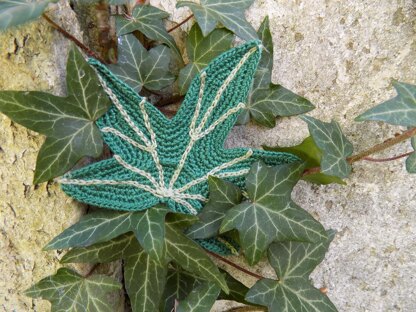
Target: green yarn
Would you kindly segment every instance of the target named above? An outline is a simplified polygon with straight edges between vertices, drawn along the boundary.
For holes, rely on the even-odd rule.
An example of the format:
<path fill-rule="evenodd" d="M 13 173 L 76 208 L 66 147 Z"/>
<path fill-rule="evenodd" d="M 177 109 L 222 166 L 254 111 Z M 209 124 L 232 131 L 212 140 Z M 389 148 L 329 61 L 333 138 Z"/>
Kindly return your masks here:
<path fill-rule="evenodd" d="M 259 41 L 252 41 L 232 49 L 216 58 L 200 74 L 195 77 L 177 114 L 171 119 L 166 118 L 161 112 L 113 74 L 103 65 L 93 58 L 88 62 L 96 68 L 104 88 L 114 104 L 96 123 L 102 133 L 104 140 L 114 154 L 112 158 L 94 163 L 76 171 L 70 172 L 60 179 L 63 190 L 70 196 L 81 202 L 105 208 L 128 211 L 144 210 L 163 202 L 171 211 L 189 214 L 197 214 L 202 208 L 208 196 L 208 176 L 213 175 L 227 180 L 241 187 L 245 185 L 245 176 L 254 161 L 262 160 L 269 165 L 275 165 L 297 161 L 298 158 L 290 154 L 243 148 L 224 149 L 224 142 L 247 98 L 261 54 L 261 45 Z"/>

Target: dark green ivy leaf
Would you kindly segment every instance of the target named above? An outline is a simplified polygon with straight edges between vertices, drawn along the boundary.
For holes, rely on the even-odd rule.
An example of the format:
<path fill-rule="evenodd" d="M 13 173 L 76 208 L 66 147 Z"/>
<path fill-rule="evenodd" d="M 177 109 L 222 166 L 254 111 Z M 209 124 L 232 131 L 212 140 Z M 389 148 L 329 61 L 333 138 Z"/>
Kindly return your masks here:
<path fill-rule="evenodd" d="M 69 54 L 67 66 L 67 97 L 59 97 L 48 93 L 33 91 L 29 92 L 15 91 L 0 91 L 0 111 L 16 122 L 34 131 L 48 136 L 38 155 L 34 180 L 35 184 L 47 181 L 68 171 L 78 160 L 84 156 L 98 157 L 102 152 L 103 143 L 100 133 L 94 123 L 108 108 L 110 102 L 100 85 L 95 73 L 77 49 L 72 49 Z"/>
<path fill-rule="evenodd" d="M 185 1 L 177 1 L 177 8 L 187 6 L 192 10 L 204 36 L 206 36 L 216 27 L 217 23 L 221 23 L 225 27 L 233 32 L 242 39 L 246 40 L 257 39 L 257 34 L 251 25 L 246 21 L 244 12 L 255 0 L 236 0 L 232 1 L 222 0 L 201 0 L 197 2 Z"/>
<path fill-rule="evenodd" d="M 219 294 L 221 289 L 214 283 L 210 282 L 204 282 L 191 291 L 187 297 L 179 303 L 178 308 L 174 311 L 179 312 L 210 312 L 212 307 L 214 304 Z"/>
<path fill-rule="evenodd" d="M 119 58 L 117 64 L 109 65 L 109 69 L 117 76 L 133 88 L 137 93 L 144 87 L 150 90 L 160 90 L 172 84 L 174 80 L 174 76 L 169 72 L 170 52 L 168 47 L 161 45 L 155 47 L 148 51 L 140 43 L 132 34 L 123 36 L 119 39 Z"/>
<path fill-rule="evenodd" d="M 107 294 L 120 289 L 121 285 L 117 281 L 110 277 L 101 275 L 95 275 L 85 278 L 70 270 L 65 268 L 60 268 L 56 274 L 43 279 L 29 289 L 25 291 L 25 295 L 34 298 L 41 298 L 50 301 L 52 305 L 52 311 L 57 312 L 72 312 L 85 311 L 87 306 L 89 312 L 113 312 L 114 308 L 107 298 Z"/>
<path fill-rule="evenodd" d="M 241 303 L 248 304 L 248 303 L 245 299 L 245 297 L 249 289 L 244 285 L 240 282 L 234 278 L 227 272 L 223 270 L 219 270 L 225 277 L 228 286 L 230 290 L 230 294 L 227 294 L 222 291 L 220 293 L 218 297 L 218 300 L 230 300 L 235 301 Z"/>
<path fill-rule="evenodd" d="M 355 121 L 369 121 L 367 120 L 383 121 L 393 125 L 410 126 L 416 126 L 416 85 L 407 84 L 402 82 L 394 81 L 393 85 L 397 92 L 397 96 L 380 104 L 358 116 Z"/>
<path fill-rule="evenodd" d="M 138 30 L 150 39 L 162 42 L 167 45 L 180 57 L 181 54 L 172 36 L 166 31 L 163 21 L 170 14 L 166 12 L 150 5 L 138 5 L 133 9 L 132 16 L 126 17 L 117 16 L 117 35 L 121 36 L 132 32 Z"/>
<path fill-rule="evenodd" d="M 209 200 L 198 216 L 200 221 L 192 225 L 186 232 L 187 236 L 194 239 L 201 239 L 213 237 L 217 235 L 223 218 L 224 218 L 226 212 L 233 207 L 241 202 L 241 193 L 240 189 L 231 183 L 215 177 L 210 177 L 208 182 L 210 193 Z"/>
<path fill-rule="evenodd" d="M 0 3 L 0 31 L 10 27 L 22 24 L 28 21 L 38 18 L 44 11 L 47 7 L 49 3 L 53 2 L 57 2 L 57 0 L 44 0 L 40 1 L 24 0 L 2 0 Z"/>
<path fill-rule="evenodd" d="M 406 159 L 406 170 L 410 173 L 416 173 L 416 137 L 411 138 L 411 142 L 412 146 L 415 151 Z"/>
<path fill-rule="evenodd" d="M 263 305 L 268 307 L 269 311 L 278 312 L 296 312 L 300 311 L 317 312 L 337 312 L 336 308 L 328 298 L 328 297 L 312 286 L 309 280 L 309 275 L 313 270 L 323 259 L 334 234 L 332 231 L 328 231 L 328 237 L 317 243 L 293 242 L 287 242 L 275 243 L 270 246 L 268 256 L 270 264 L 275 270 L 279 280 L 263 279 L 257 282 L 249 291 L 246 296 L 246 300 L 253 303 Z"/>
<path fill-rule="evenodd" d="M 258 161 L 252 167 L 246 179 L 246 184 L 249 200 L 238 205 L 228 211 L 222 223 L 221 233 L 235 228 L 239 231 L 241 244 L 248 262 L 251 266 L 259 261 L 264 252 L 273 241 L 280 241 L 291 240 L 315 242 L 325 237 L 325 232 L 321 224 L 305 211 L 294 203 L 291 198 L 292 189 L 299 180 L 304 169 L 304 165 L 298 163 L 269 167 Z"/>
<path fill-rule="evenodd" d="M 231 46 L 233 39 L 233 34 L 225 29 L 216 29 L 206 37 L 204 37 L 198 25 L 194 24 L 190 31 L 186 40 L 186 48 L 188 57 L 190 62 L 185 67 L 180 70 L 178 81 L 181 94 L 185 94 L 194 76 L 207 66 L 209 62 L 217 56 L 231 48 Z"/>
<path fill-rule="evenodd" d="M 272 37 L 269 26 L 269 18 L 267 15 L 264 19 L 257 32 L 260 40 L 262 41 L 263 47 L 261 58 L 254 77 L 252 89 L 255 90 L 258 88 L 266 88 L 270 85 L 271 81 L 271 77 L 273 66 L 273 42 Z"/>
<path fill-rule="evenodd" d="M 330 123 L 323 122 L 317 119 L 307 116 L 301 116 L 301 119 L 305 121 L 308 125 L 309 131 L 315 143 L 322 152 L 322 157 L 320 165 L 321 167 L 321 172 L 325 174 L 341 178 L 347 178 L 351 171 L 351 166 L 346 159 L 353 153 L 353 146 L 344 135 L 338 123 L 334 121 Z"/>
<path fill-rule="evenodd" d="M 321 162 L 322 154 L 320 150 L 316 145 L 312 137 L 310 136 L 305 139 L 299 145 L 288 147 L 281 147 L 277 146 L 275 147 L 263 146 L 263 149 L 278 152 L 285 152 L 293 154 L 305 161 L 305 169 L 319 167 Z M 334 176 L 330 176 L 322 173 L 315 173 L 313 174 L 309 174 L 305 176 L 302 176 L 302 179 L 313 183 L 322 184 L 328 184 L 332 183 L 345 184 L 343 180 L 338 177 Z"/>

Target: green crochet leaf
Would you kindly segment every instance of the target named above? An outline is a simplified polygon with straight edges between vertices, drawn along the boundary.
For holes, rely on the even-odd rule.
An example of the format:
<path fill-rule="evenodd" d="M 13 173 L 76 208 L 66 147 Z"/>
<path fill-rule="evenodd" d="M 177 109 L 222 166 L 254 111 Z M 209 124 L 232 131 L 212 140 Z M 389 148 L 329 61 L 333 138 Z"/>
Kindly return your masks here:
<path fill-rule="evenodd" d="M 92 164 L 79 170 L 71 172 L 59 179 L 65 192 L 79 201 L 106 208 L 131 211 L 140 211 L 164 202 L 171 211 L 197 215 L 208 199 L 208 177 L 213 176 L 224 179 L 240 187 L 244 187 L 244 177 L 249 171 L 252 163 L 260 159 L 271 165 L 275 165 L 297 161 L 297 157 L 289 154 L 243 148 L 225 149 L 224 142 L 244 104 L 259 60 L 261 51 L 258 41 L 251 41 L 222 54 L 210 63 L 200 74 L 195 77 L 181 106 L 174 118 L 168 119 L 157 109 L 111 73 L 106 67 L 95 60 L 89 61 L 98 71 L 103 86 L 114 104 L 104 116 L 97 121 L 105 141 L 114 154 L 112 158 Z"/>
<path fill-rule="evenodd" d="M 100 275 L 95 275 L 85 278 L 79 275 L 73 271 L 65 268 L 60 268 L 56 274 L 43 279 L 29 289 L 25 291 L 25 295 L 34 298 L 41 298 L 50 301 L 52 305 L 52 311 L 57 312 L 73 312 L 84 311 L 87 306 L 89 312 L 113 312 L 115 308 L 115 304 L 110 302 L 107 297 L 108 293 L 120 290 L 121 284 L 111 277 Z"/>
<path fill-rule="evenodd" d="M 190 8 L 194 14 L 197 21 L 202 31 L 204 36 L 206 36 L 216 27 L 217 23 L 220 23 L 233 32 L 242 39 L 249 40 L 256 39 L 258 38 L 255 31 L 248 21 L 246 20 L 244 11 L 255 1 L 253 0 L 236 0 L 232 1 L 222 0 L 201 0 L 197 2 L 185 1 L 177 1 L 177 8 L 185 6 Z"/>
<path fill-rule="evenodd" d="M 176 312 L 209 312 L 214 304 L 219 294 L 221 289 L 215 284 L 210 282 L 204 282 L 191 291 L 189 295 L 183 300 L 179 302 Z"/>

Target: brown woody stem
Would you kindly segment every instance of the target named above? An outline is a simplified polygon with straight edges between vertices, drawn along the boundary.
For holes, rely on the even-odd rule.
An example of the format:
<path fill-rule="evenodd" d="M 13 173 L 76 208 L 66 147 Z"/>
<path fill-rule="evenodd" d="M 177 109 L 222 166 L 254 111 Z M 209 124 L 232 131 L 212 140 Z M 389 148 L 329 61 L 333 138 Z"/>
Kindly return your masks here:
<path fill-rule="evenodd" d="M 167 30 L 168 34 L 169 33 L 175 30 L 190 20 L 194 15 L 192 14 L 185 19 L 173 27 Z"/>
<path fill-rule="evenodd" d="M 391 161 L 402 158 L 409 156 L 415 152 L 408 152 L 406 153 L 392 157 L 388 158 L 377 159 L 369 157 L 366 157 L 362 159 L 364 160 L 374 162 L 386 162 Z"/>

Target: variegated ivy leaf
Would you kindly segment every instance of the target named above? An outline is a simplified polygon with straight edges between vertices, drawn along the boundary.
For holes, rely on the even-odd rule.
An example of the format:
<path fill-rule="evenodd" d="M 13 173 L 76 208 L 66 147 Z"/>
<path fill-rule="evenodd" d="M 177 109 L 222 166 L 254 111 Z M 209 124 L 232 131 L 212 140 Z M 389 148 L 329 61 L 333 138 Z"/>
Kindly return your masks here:
<path fill-rule="evenodd" d="M 58 0 L 43 0 L 39 1 L 29 0 L 2 0 L 0 3 L 0 30 L 3 30 L 13 26 L 19 25 L 31 20 L 38 18 L 44 11 L 47 7 L 49 3 L 56 2 Z"/>
<path fill-rule="evenodd" d="M 298 95 L 279 85 L 271 83 L 271 75 L 273 67 L 273 43 L 270 31 L 268 17 L 266 17 L 258 30 L 258 34 L 264 46 L 262 56 L 253 83 L 247 106 L 239 116 L 238 121 L 239 124 L 246 124 L 251 118 L 261 125 L 268 127 L 275 127 L 275 119 L 278 115 L 283 117 L 301 114 L 309 111 L 315 108 L 310 101 Z"/>
<path fill-rule="evenodd" d="M 337 312 L 336 308 L 327 296 L 312 286 L 309 280 L 309 275 L 313 270 L 323 259 L 334 234 L 332 231 L 328 231 L 328 236 L 316 243 L 294 242 L 287 242 L 275 243 L 270 246 L 268 256 L 271 265 L 275 270 L 279 280 L 263 279 L 257 282 L 249 291 L 246 296 L 246 300 L 252 303 L 263 305 L 268 307 L 269 311 L 278 312 L 296 312 L 300 311 L 317 312 Z"/>
<path fill-rule="evenodd" d="M 60 268 L 56 274 L 43 279 L 29 289 L 25 291 L 25 295 L 34 298 L 41 298 L 50 301 L 52 305 L 52 311 L 57 312 L 72 312 L 85 311 L 87 306 L 89 312 L 113 312 L 115 308 L 116 303 L 111 303 L 107 297 L 108 293 L 119 290 L 122 286 L 116 280 L 110 277 L 101 275 L 95 275 L 85 278 L 70 270 L 65 268 Z"/>
<path fill-rule="evenodd" d="M 190 293 L 184 300 L 180 301 L 179 305 L 175 311 L 178 312 L 209 312 L 214 304 L 219 294 L 221 289 L 215 284 L 211 282 L 204 282 L 197 287 L 193 289 Z"/>
<path fill-rule="evenodd" d="M 185 94 L 188 89 L 191 82 L 195 75 L 208 65 L 210 61 L 220 54 L 224 52 L 230 48 L 234 37 L 232 33 L 225 29 L 216 29 L 207 36 L 204 37 L 199 26 L 194 23 L 186 39 L 186 48 L 188 57 L 190 62 L 185 67 L 180 70 L 178 81 L 181 94 Z"/>
<path fill-rule="evenodd" d="M 282 241 L 291 240 L 315 242 L 325 237 L 325 232 L 321 224 L 305 211 L 294 203 L 291 198 L 291 192 L 304 170 L 304 165 L 298 163 L 269 167 L 258 161 L 252 167 L 246 179 L 246 184 L 249 200 L 238 205 L 228 211 L 222 223 L 221 232 L 229 231 L 235 228 L 239 231 L 241 244 L 248 263 L 252 265 L 259 261 L 264 252 L 273 241 Z"/>
<path fill-rule="evenodd" d="M 192 225 L 186 232 L 187 236 L 194 239 L 201 239 L 213 237 L 217 235 L 222 221 L 227 211 L 241 202 L 241 193 L 240 189 L 231 183 L 215 177 L 210 177 L 208 182 L 209 186 L 210 195 L 208 203 L 204 207 L 198 216 L 200 221 Z"/>
<path fill-rule="evenodd" d="M 132 34 L 123 36 L 119 39 L 119 56 L 117 64 L 109 65 L 109 69 L 119 78 L 132 87 L 137 93 L 144 87 L 150 90 L 160 90 L 172 84 L 175 78 L 169 71 L 170 56 L 170 52 L 168 47 L 161 45 L 155 47 L 148 51 L 140 43 Z"/>
<path fill-rule="evenodd" d="M 411 138 L 411 142 L 412 146 L 415 151 L 406 159 L 406 168 L 409 173 L 416 173 L 416 137 Z"/>
<path fill-rule="evenodd" d="M 330 123 L 323 122 L 310 116 L 303 116 L 300 118 L 308 124 L 309 131 L 314 141 L 322 152 L 321 167 L 321 172 L 329 175 L 336 176 L 340 178 L 347 178 L 351 171 L 351 166 L 346 159 L 353 153 L 353 146 L 344 135 L 338 123 L 334 121 Z"/>
<path fill-rule="evenodd" d="M 104 114 L 110 104 L 110 102 L 100 86 L 95 73 L 77 49 L 72 49 L 69 54 L 67 66 L 67 97 L 59 97 L 48 93 L 33 91 L 28 92 L 18 91 L 0 91 L 0 111 L 16 122 L 32 130 L 48 136 L 38 155 L 34 180 L 35 184 L 47 181 L 66 172 L 79 160 L 84 156 L 98 157 L 102 152 L 103 142 L 99 131 L 94 123 L 100 116 Z"/>
<path fill-rule="evenodd" d="M 242 39 L 248 40 L 257 39 L 257 34 L 245 17 L 244 11 L 255 1 L 253 0 L 236 0 L 232 1 L 222 0 L 201 0 L 197 2 L 185 1 L 177 1 L 177 8 L 186 6 L 191 9 L 201 29 L 204 36 L 206 36 L 216 27 L 217 23 L 220 23 L 233 32 Z"/>
<path fill-rule="evenodd" d="M 393 85 L 397 92 L 397 96 L 380 104 L 373 108 L 365 112 L 356 118 L 356 121 L 365 121 L 370 120 L 383 121 L 393 125 L 410 126 L 416 126 L 416 86 L 402 82 L 394 81 Z"/>
<path fill-rule="evenodd" d="M 163 20 L 170 15 L 166 12 L 150 5 L 138 5 L 134 8 L 131 16 L 125 17 L 117 16 L 117 33 L 119 36 L 127 34 L 137 30 L 141 32 L 150 39 L 162 42 L 167 45 L 181 58 L 181 54 L 172 36 L 166 31 Z"/>
<path fill-rule="evenodd" d="M 165 217 L 168 211 L 165 207 L 159 206 L 139 212 L 100 211 L 88 214 L 82 217 L 80 221 L 67 229 L 55 238 L 45 246 L 45 250 L 54 249 L 60 249 L 74 247 L 83 247 L 115 238 L 122 234 L 133 231 L 137 239 L 145 250 L 153 259 L 159 263 L 165 263 L 165 244 L 164 240 L 165 234 Z"/>
<path fill-rule="evenodd" d="M 289 147 L 282 147 L 278 146 L 274 147 L 267 146 L 263 146 L 263 149 L 278 152 L 285 152 L 293 154 L 297 156 L 305 162 L 305 169 L 319 167 L 321 162 L 322 156 L 322 152 L 316 145 L 312 137 L 310 136 L 305 139 L 298 145 Z M 328 184 L 332 183 L 345 184 L 345 182 L 341 179 L 339 177 L 327 175 L 323 173 L 319 172 L 302 176 L 302 179 L 312 183 L 323 184 Z"/>

